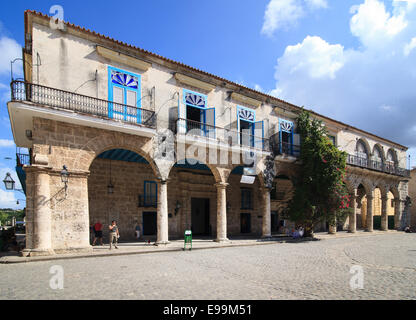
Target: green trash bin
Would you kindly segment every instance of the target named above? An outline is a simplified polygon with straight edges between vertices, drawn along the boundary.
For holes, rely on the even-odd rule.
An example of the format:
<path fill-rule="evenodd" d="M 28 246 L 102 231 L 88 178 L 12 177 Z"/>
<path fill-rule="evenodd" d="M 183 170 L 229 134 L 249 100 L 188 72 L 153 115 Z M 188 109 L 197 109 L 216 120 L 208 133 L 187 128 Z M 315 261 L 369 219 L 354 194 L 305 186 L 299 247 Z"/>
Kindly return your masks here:
<path fill-rule="evenodd" d="M 185 230 L 184 237 L 184 246 L 183 250 L 185 250 L 187 245 L 190 246 L 189 250 L 192 250 L 192 231 L 190 230 Z"/>

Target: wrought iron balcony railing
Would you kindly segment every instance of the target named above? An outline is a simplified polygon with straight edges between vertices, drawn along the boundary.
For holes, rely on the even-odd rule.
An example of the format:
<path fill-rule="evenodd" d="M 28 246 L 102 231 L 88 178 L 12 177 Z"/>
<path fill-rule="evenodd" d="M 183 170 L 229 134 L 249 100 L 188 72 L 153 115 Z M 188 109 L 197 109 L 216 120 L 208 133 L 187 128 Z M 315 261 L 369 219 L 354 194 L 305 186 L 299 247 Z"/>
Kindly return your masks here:
<path fill-rule="evenodd" d="M 154 111 L 141 108 L 113 102 L 62 90 L 22 81 L 11 81 L 11 97 L 12 101 L 28 101 L 37 104 L 74 111 L 80 113 L 97 116 L 104 118 L 122 121 L 123 122 L 154 128 L 156 127 L 156 115 Z"/>
<path fill-rule="evenodd" d="M 175 133 L 189 134 L 194 136 L 198 136 L 212 139 L 229 146 L 244 146 L 249 148 L 258 149 L 265 151 L 270 151 L 269 139 L 254 135 L 214 126 L 191 120 L 179 118 L 176 122 Z"/>
<path fill-rule="evenodd" d="M 31 159 L 29 154 L 16 153 L 17 166 L 31 165 Z"/>
<path fill-rule="evenodd" d="M 273 152 L 274 156 L 283 155 L 287 155 L 292 156 L 298 158 L 300 155 L 300 146 L 295 144 L 281 141 L 280 142 L 279 133 L 275 134 L 270 138 L 271 150 Z"/>
<path fill-rule="evenodd" d="M 138 207 L 148 207 L 157 208 L 157 196 L 155 195 L 139 195 L 138 200 Z"/>
<path fill-rule="evenodd" d="M 349 154 L 347 158 L 347 164 L 360 167 L 391 174 L 406 177 L 410 177 L 410 170 L 405 169 L 400 167 L 393 163 L 384 163 L 380 161 L 373 160 Z"/>

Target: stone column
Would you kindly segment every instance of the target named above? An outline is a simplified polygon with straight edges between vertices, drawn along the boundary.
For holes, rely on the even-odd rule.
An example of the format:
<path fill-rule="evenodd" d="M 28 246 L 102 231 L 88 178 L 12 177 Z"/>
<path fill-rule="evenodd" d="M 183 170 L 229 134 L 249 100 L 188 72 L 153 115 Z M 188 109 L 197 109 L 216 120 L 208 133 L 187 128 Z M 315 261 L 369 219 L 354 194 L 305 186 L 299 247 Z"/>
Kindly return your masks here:
<path fill-rule="evenodd" d="M 329 223 L 328 228 L 328 233 L 331 234 L 336 234 L 337 230 L 337 223 L 336 218 L 333 223 Z"/>
<path fill-rule="evenodd" d="M 270 194 L 270 189 L 266 188 L 265 188 L 261 191 L 263 191 L 263 208 L 262 229 L 262 238 L 270 238 L 271 236 L 271 215 Z"/>
<path fill-rule="evenodd" d="M 354 194 L 351 195 L 351 206 L 353 210 L 352 211 L 349 216 L 349 221 L 348 232 L 351 233 L 355 233 L 356 231 L 356 217 L 358 205 L 356 190 L 355 188 Z"/>
<path fill-rule="evenodd" d="M 373 232 L 373 199 L 374 199 L 373 195 L 367 195 L 367 215 L 366 220 L 367 224 L 366 229 L 365 231 L 369 232 Z"/>
<path fill-rule="evenodd" d="M 394 218 L 394 222 L 395 226 L 394 226 L 396 230 L 402 230 L 401 225 L 402 215 L 404 207 L 404 202 L 406 201 L 399 199 L 395 198 L 394 201 L 395 206 Z"/>
<path fill-rule="evenodd" d="M 169 244 L 168 237 L 168 212 L 167 189 L 167 180 L 159 180 L 158 185 L 157 213 L 157 236 L 156 245 Z"/>
<path fill-rule="evenodd" d="M 386 194 L 381 196 L 381 230 L 383 231 L 387 231 L 388 229 L 388 221 L 387 204 L 388 198 Z"/>
<path fill-rule="evenodd" d="M 227 234 L 227 226 L 226 203 L 226 188 L 229 184 L 221 182 L 214 185 L 217 187 L 217 234 L 216 239 L 215 241 L 219 242 L 228 241 Z"/>
<path fill-rule="evenodd" d="M 50 179 L 48 169 L 39 167 L 32 166 L 25 169 L 28 177 L 27 184 L 31 191 L 27 200 L 32 204 L 27 206 L 32 212 L 28 215 L 27 228 L 26 232 L 28 236 L 27 239 L 27 247 L 22 253 L 23 256 L 30 256 L 49 255 L 54 254 L 52 247 L 51 221 L 50 192 Z"/>

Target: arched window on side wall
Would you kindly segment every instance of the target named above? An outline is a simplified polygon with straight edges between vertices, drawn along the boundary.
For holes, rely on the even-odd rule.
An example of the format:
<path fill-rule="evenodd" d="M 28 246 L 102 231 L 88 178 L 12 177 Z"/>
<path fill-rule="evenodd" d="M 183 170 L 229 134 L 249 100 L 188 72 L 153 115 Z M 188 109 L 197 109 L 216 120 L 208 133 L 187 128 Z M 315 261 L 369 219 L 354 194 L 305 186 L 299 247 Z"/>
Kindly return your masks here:
<path fill-rule="evenodd" d="M 364 143 L 360 140 L 357 143 L 356 150 L 358 161 L 358 165 L 362 166 L 367 167 L 368 163 L 368 155 L 366 147 Z"/>
<path fill-rule="evenodd" d="M 373 168 L 377 170 L 382 170 L 383 166 L 383 155 L 381 150 L 379 146 L 377 144 L 374 148 L 373 155 Z"/>
<path fill-rule="evenodd" d="M 387 171 L 392 172 L 394 171 L 395 165 L 395 158 L 394 151 L 390 149 L 387 153 L 386 162 L 386 167 Z"/>

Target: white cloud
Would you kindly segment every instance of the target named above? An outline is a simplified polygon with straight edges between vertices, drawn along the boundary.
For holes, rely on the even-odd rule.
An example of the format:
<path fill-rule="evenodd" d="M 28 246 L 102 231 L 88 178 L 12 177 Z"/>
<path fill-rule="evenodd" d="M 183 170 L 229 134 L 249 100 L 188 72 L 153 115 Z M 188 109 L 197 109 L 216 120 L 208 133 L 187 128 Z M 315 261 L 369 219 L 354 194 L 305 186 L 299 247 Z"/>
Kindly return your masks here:
<path fill-rule="evenodd" d="M 7 191 L 0 189 L 0 208 L 9 208 L 16 209 L 17 207 L 21 207 L 21 206 L 16 204 L 17 200 L 14 193 L 10 191 Z"/>
<path fill-rule="evenodd" d="M 0 139 L 0 147 L 15 147 L 15 144 L 13 140 L 4 139 Z"/>
<path fill-rule="evenodd" d="M 405 56 L 408 56 L 413 49 L 416 48 L 416 37 L 415 37 L 411 39 L 411 41 L 404 46 L 404 50 L 403 51 Z"/>
<path fill-rule="evenodd" d="M 325 0 L 305 0 L 305 2 L 310 8 L 314 9 L 327 8 L 328 6 L 327 1 Z"/>
<path fill-rule="evenodd" d="M 284 55 L 278 59 L 277 76 L 282 73 L 285 74 L 290 74 L 305 73 L 312 78 L 321 78 L 328 77 L 332 79 L 335 78 L 335 74 L 344 64 L 344 48 L 340 45 L 331 45 L 319 37 L 315 37 L 307 36 L 303 41 L 303 42 L 293 46 L 288 46 L 285 50 Z"/>
<path fill-rule="evenodd" d="M 314 10 L 323 8 L 327 8 L 327 0 L 271 0 L 268 4 L 265 13 L 264 17 L 264 21 L 261 32 L 266 35 L 272 36 L 276 29 L 286 29 L 293 26 L 297 24 L 298 20 L 305 16 L 308 10 Z"/>
<path fill-rule="evenodd" d="M 345 49 L 342 44 L 330 43 L 319 37 L 308 36 L 300 43 L 287 47 L 283 54 L 277 61 L 275 76 L 276 86 L 271 92 L 279 98 L 316 111 L 322 114 L 374 133 L 410 147 L 416 147 L 415 135 L 411 128 L 416 127 L 416 91 L 414 87 L 416 80 L 416 55 L 413 50 L 416 46 L 416 10 L 408 5 L 394 6 L 389 11 L 381 1 L 367 0 L 360 5 L 352 9 L 353 15 L 350 22 L 350 31 L 361 43 L 360 49 Z"/>
<path fill-rule="evenodd" d="M 20 45 L 13 39 L 9 38 L 3 35 L 0 39 L 0 74 L 10 73 L 10 62 L 16 58 L 22 58 L 22 49 Z M 21 69 L 16 65 L 13 70 L 16 72 Z M 21 68 L 21 63 L 20 66 Z"/>
<path fill-rule="evenodd" d="M 352 34 L 358 37 L 365 46 L 372 46 L 380 44 L 384 44 L 395 36 L 407 27 L 408 23 L 405 18 L 405 10 L 397 8 L 395 15 L 391 15 L 386 9 L 384 3 L 377 0 L 367 0 L 361 5 L 352 7 L 351 13 L 355 13 L 350 22 L 350 27 Z"/>

